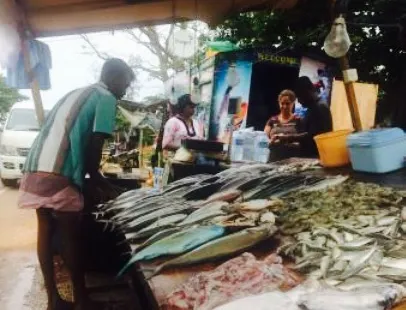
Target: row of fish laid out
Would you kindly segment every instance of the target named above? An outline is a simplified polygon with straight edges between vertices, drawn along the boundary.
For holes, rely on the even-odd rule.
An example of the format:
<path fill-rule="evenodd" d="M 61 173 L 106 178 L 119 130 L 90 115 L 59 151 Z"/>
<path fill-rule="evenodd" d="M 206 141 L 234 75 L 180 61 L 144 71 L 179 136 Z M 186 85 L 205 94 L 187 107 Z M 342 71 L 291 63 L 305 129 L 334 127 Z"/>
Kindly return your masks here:
<path fill-rule="evenodd" d="M 125 229 L 127 240 L 133 243 L 150 236 L 147 240 L 136 246 L 132 257 L 120 274 L 122 274 L 136 262 L 151 260 L 164 257 L 168 260 L 161 265 L 157 267 L 153 275 L 167 268 L 192 264 L 218 259 L 247 249 L 272 236 L 277 230 L 275 223 L 276 218 L 271 210 L 280 208 L 283 201 L 277 198 L 252 200 L 246 202 L 238 201 L 231 203 L 215 200 L 212 195 L 189 215 L 182 213 L 159 219 L 150 225 L 137 231 L 133 231 L 131 226 Z M 232 190 L 226 193 L 227 197 L 234 196 Z M 220 197 L 222 195 L 215 194 L 215 196 Z M 345 178 L 340 177 L 342 182 Z M 332 179 L 335 183 L 337 178 Z"/>
<path fill-rule="evenodd" d="M 265 196 L 267 191 L 276 191 L 278 187 L 272 187 L 270 183 L 276 185 L 272 176 L 291 174 L 298 169 L 297 164 L 291 166 L 265 165 L 250 165 L 229 169 L 214 175 L 196 175 L 182 179 L 170 184 L 161 192 L 155 191 L 148 189 L 138 189 L 126 192 L 121 195 L 114 200 L 99 207 L 100 213 L 116 214 L 117 212 L 130 211 L 133 209 L 139 209 L 144 206 L 162 202 L 169 199 L 176 199 L 184 201 L 199 200 L 205 200 L 210 196 L 218 192 L 223 192 L 232 189 L 239 190 L 247 194 L 247 198 L 258 198 L 263 191 Z M 314 163 L 308 167 L 314 167 Z M 289 181 L 285 177 L 284 182 Z M 293 180 L 289 180 L 293 183 Z"/>
<path fill-rule="evenodd" d="M 122 204 L 115 201 L 110 204 L 110 208 L 105 206 L 107 211 L 95 212 L 99 221 L 104 221 L 120 229 L 125 233 L 138 232 L 148 227 L 147 232 L 143 231 L 141 238 L 150 237 L 154 229 L 162 228 L 162 224 L 168 226 L 178 223 L 181 226 L 189 225 L 216 216 L 227 216 L 225 210 L 228 204 L 234 205 L 246 201 L 254 200 L 259 201 L 273 197 L 277 197 L 288 191 L 317 187 L 323 184 L 327 185 L 332 182 L 343 181 L 347 178 L 341 177 L 337 177 L 325 179 L 310 176 L 285 174 L 286 175 L 276 175 L 257 177 L 246 180 L 236 188 L 230 188 L 214 193 L 211 190 L 204 195 L 202 194 L 208 187 L 217 188 L 224 183 L 210 183 L 197 188 L 188 189 L 188 196 L 191 192 L 200 193 L 189 201 L 183 196 L 168 196 L 165 192 L 137 199 L 133 201 L 127 201 Z M 160 221 L 164 218 L 164 222 Z"/>
<path fill-rule="evenodd" d="M 374 226 L 374 216 L 386 215 L 388 212 L 393 216 L 400 216 L 403 206 L 406 206 L 406 191 L 402 191 L 386 187 L 382 187 L 376 184 L 362 183 L 350 180 L 335 186 L 325 189 L 313 191 L 295 191 L 283 197 L 284 204 L 281 204 L 279 210 L 273 210 L 278 216 L 281 232 L 286 235 L 295 235 L 300 232 L 307 231 L 319 226 L 326 227 L 334 225 L 338 222 L 345 222 L 351 224 L 350 221 L 360 218 L 370 226 Z"/>
<path fill-rule="evenodd" d="M 214 309 L 215 310 L 243 310 L 253 308 L 253 304 L 256 310 L 330 310 L 388 310 L 400 302 L 406 295 L 405 289 L 402 285 L 380 284 L 373 284 L 356 289 L 350 290 L 341 290 L 324 285 L 317 281 L 310 280 L 287 292 L 276 291 L 235 300 L 229 303 Z"/>
<path fill-rule="evenodd" d="M 377 216 L 359 216 L 357 221 L 353 221 L 349 223 L 339 223 L 329 228 L 321 227 L 315 228 L 311 231 L 299 233 L 293 241 L 285 240 L 284 244 L 279 248 L 279 252 L 294 258 L 297 269 L 313 278 L 322 279 L 328 284 L 342 289 L 351 288 L 364 282 L 371 281 L 375 283 L 383 283 L 402 282 L 406 281 L 406 240 L 402 239 L 402 216 L 394 216 L 387 212 Z"/>

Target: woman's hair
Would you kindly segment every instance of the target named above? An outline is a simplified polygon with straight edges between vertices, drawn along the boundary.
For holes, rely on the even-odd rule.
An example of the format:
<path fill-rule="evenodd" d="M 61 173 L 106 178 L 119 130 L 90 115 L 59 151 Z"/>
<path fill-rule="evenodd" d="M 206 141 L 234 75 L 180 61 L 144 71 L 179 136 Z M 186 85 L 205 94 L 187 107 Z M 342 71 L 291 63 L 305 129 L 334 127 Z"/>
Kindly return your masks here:
<path fill-rule="evenodd" d="M 191 99 L 191 95 L 189 94 L 185 94 L 178 98 L 176 106 L 175 105 L 177 113 L 182 113 L 186 106 L 191 105 L 195 105 L 195 104 Z"/>
<path fill-rule="evenodd" d="M 296 96 L 296 95 L 292 90 L 286 89 L 284 90 L 279 94 L 278 99 L 280 101 L 282 97 L 286 97 L 285 96 L 289 97 L 289 100 L 293 103 L 295 102 L 297 97 Z"/>

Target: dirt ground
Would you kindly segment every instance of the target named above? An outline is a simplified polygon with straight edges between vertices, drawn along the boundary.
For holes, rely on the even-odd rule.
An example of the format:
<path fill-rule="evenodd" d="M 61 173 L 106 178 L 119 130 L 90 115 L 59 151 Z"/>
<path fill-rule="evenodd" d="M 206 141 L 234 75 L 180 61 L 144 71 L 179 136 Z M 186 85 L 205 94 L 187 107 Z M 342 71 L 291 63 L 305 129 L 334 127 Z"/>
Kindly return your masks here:
<path fill-rule="evenodd" d="M 45 303 L 45 297 L 43 288 L 41 275 L 38 269 L 38 265 L 36 255 L 36 219 L 34 211 L 24 210 L 17 209 L 18 189 L 4 188 L 0 183 L 0 299 L 1 309 L 8 310 L 42 310 L 46 308 Z"/>

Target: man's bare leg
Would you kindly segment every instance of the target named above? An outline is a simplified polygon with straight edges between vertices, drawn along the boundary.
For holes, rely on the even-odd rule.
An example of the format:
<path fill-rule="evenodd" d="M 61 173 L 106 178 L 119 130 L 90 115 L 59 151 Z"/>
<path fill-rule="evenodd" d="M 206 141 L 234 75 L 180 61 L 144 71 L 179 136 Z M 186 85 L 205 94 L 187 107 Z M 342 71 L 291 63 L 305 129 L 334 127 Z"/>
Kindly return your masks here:
<path fill-rule="evenodd" d="M 44 280 L 48 301 L 47 310 L 53 310 L 68 309 L 73 308 L 71 304 L 62 300 L 59 295 L 56 285 L 55 279 L 53 258 L 52 241 L 53 230 L 52 229 L 52 216 L 50 210 L 41 208 L 37 210 L 38 229 L 37 242 L 37 254 Z"/>
<path fill-rule="evenodd" d="M 86 289 L 85 282 L 85 275 L 83 265 L 81 231 L 81 212 L 55 212 L 57 221 L 57 228 L 59 231 L 61 239 L 61 252 L 62 258 L 70 273 L 73 287 L 74 301 L 74 310 L 89 310 L 94 308 L 90 302 Z"/>

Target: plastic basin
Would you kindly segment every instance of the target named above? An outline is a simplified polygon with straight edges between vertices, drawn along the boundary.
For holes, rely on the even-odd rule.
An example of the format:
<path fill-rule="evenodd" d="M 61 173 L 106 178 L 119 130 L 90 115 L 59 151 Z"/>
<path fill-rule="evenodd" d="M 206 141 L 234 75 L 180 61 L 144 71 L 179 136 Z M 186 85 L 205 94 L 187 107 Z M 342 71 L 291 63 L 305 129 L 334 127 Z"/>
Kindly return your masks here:
<path fill-rule="evenodd" d="M 346 143 L 347 138 L 352 132 L 352 130 L 340 130 L 322 134 L 314 137 L 318 150 L 320 158 L 320 162 L 322 166 L 327 167 L 339 167 L 347 165 L 350 163 L 350 159 L 349 154 Z"/>

